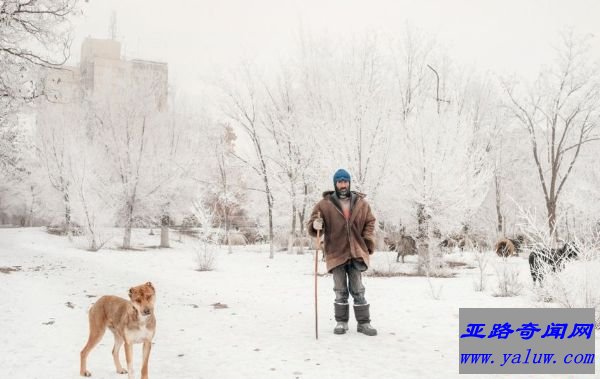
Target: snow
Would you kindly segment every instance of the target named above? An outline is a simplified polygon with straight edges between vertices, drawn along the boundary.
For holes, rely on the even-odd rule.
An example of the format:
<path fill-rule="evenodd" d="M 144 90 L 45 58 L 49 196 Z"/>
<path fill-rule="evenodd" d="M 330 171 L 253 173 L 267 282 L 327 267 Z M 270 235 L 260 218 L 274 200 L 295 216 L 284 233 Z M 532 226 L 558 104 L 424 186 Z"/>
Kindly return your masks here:
<path fill-rule="evenodd" d="M 351 317 L 349 333 L 340 336 L 333 334 L 333 284 L 330 275 L 318 277 L 319 339 L 315 341 L 313 255 L 279 253 L 270 261 L 267 246 L 237 247 L 231 255 L 224 248 L 218 251 L 214 271 L 196 272 L 198 241 L 172 235 L 172 249 L 151 248 L 159 236 L 149 236 L 147 230 L 134 230 L 133 240 L 145 249 L 124 251 L 112 247 L 94 253 L 83 250 L 83 241 L 70 242 L 65 238 L 47 234 L 40 228 L 0 229 L 0 267 L 16 269 L 7 273 L 0 272 L 0 378 L 79 378 L 79 353 L 88 338 L 87 310 L 99 296 L 108 294 L 126 297 L 129 287 L 152 281 L 157 291 L 156 313 L 157 328 L 149 363 L 150 378 L 425 378 L 458 377 L 458 316 L 460 307 L 530 307 L 534 305 L 526 257 L 510 258 L 525 283 L 525 290 L 518 297 L 502 298 L 492 296 L 494 281 L 490 275 L 486 292 L 474 292 L 473 285 L 476 274 L 469 253 L 450 255 L 448 259 L 465 261 L 469 265 L 454 269 L 457 277 L 433 279 L 430 284 L 424 277 L 364 277 L 367 298 L 371 304 L 372 325 L 380 332 L 375 338 L 356 333 L 356 324 Z M 93 378 L 117 378 L 111 355 L 113 337 L 108 332 L 87 359 Z M 396 267 L 395 253 L 378 252 L 373 256 L 375 268 Z M 137 378 L 140 372 L 141 345 L 134 345 L 134 366 Z M 441 289 L 439 301 L 431 296 L 431 287 Z M 121 349 L 121 363 L 125 365 L 124 353 Z M 416 257 L 407 257 L 408 266 Z M 320 272 L 326 271 L 321 262 Z"/>

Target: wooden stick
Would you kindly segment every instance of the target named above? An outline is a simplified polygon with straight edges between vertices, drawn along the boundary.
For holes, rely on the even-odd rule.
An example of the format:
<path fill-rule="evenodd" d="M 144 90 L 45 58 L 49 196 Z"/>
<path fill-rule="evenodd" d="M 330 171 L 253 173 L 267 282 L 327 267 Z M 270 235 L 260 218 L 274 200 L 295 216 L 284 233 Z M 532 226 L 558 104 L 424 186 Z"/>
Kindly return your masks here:
<path fill-rule="evenodd" d="M 318 299 L 317 295 L 318 291 L 318 254 L 320 246 L 320 230 L 317 230 L 316 245 L 315 255 L 314 284 L 315 291 L 314 295 L 315 311 L 315 336 L 318 341 Z M 318 212 L 318 218 L 320 218 L 320 212 Z"/>

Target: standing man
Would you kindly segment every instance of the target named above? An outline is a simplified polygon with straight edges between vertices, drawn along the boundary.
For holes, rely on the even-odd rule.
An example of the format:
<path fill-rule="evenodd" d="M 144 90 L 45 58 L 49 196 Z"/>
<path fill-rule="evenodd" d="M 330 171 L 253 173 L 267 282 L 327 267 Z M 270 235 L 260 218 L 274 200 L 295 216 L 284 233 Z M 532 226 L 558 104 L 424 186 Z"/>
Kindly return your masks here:
<path fill-rule="evenodd" d="M 366 200 L 364 194 L 350 190 L 351 178 L 349 173 L 343 169 L 338 169 L 333 176 L 334 191 L 327 191 L 323 193 L 323 198 L 314 207 L 310 218 L 307 224 L 307 231 L 313 236 L 317 236 L 317 230 L 323 230 L 327 270 L 333 274 L 335 298 L 334 307 L 336 323 L 334 334 L 344 334 L 348 330 L 349 312 L 349 294 L 353 296 L 355 316 L 358 324 L 357 331 L 370 336 L 377 336 L 377 331 L 370 324 L 370 318 L 369 305 L 364 296 L 365 290 L 362 281 L 362 272 L 368 269 L 369 257 L 374 251 L 375 246 L 374 231 L 376 221 Z"/>

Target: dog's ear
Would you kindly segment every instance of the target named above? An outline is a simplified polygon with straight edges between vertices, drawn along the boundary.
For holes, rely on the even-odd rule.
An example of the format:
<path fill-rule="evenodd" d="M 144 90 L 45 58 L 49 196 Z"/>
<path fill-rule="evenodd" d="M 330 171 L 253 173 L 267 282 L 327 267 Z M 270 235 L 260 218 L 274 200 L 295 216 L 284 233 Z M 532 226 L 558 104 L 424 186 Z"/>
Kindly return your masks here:
<path fill-rule="evenodd" d="M 148 286 L 154 290 L 154 288 L 151 282 L 147 282 L 146 285 L 147 286 Z"/>
<path fill-rule="evenodd" d="M 134 290 L 133 286 L 132 288 L 129 289 L 129 297 L 131 298 L 133 294 Z"/>

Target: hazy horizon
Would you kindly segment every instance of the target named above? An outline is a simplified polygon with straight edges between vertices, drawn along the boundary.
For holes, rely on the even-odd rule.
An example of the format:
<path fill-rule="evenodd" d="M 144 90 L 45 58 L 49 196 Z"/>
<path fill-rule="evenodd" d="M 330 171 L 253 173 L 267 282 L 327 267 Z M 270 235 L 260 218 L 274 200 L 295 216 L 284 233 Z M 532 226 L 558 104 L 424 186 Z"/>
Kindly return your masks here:
<path fill-rule="evenodd" d="M 488 2 L 469 0 L 455 0 L 451 2 L 439 0 L 409 1 L 376 0 L 367 4 L 359 1 L 267 0 L 248 2 L 239 0 L 209 1 L 173 1 L 164 9 L 165 2 L 133 0 L 123 1 L 109 0 L 103 1 L 91 0 L 82 4 L 83 16 L 74 21 L 74 38 L 70 63 L 74 64 L 79 61 L 81 43 L 85 37 L 110 38 L 111 13 L 116 13 L 116 37 L 122 44 L 122 53 L 125 57 L 169 62 L 170 83 L 188 92 L 193 92 L 214 70 L 234 64 L 243 57 L 264 62 L 274 62 L 289 53 L 300 35 L 308 35 L 314 38 L 322 36 L 333 39 L 359 37 L 368 32 L 374 32 L 386 36 L 401 36 L 407 25 L 436 40 L 456 64 L 474 67 L 477 71 L 508 75 L 514 74 L 530 78 L 536 75 L 541 66 L 552 62 L 555 46 L 561 30 L 572 27 L 579 34 L 600 35 L 600 26 L 594 16 L 600 13 L 600 2 L 585 0 L 566 2 L 547 0 Z M 600 42 L 596 36 L 591 44 L 596 56 L 600 56 Z"/>

